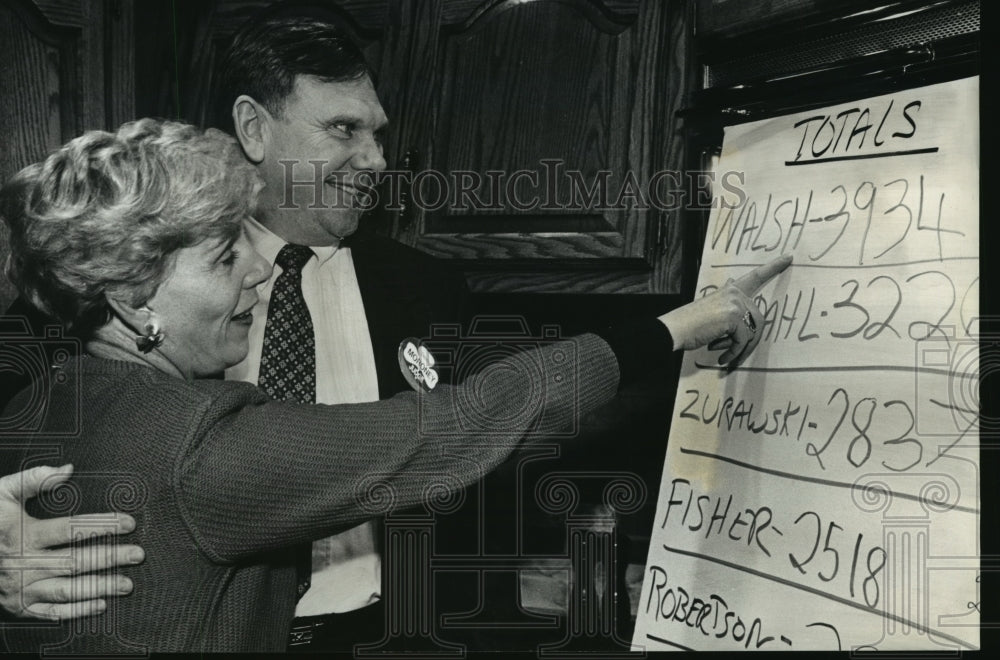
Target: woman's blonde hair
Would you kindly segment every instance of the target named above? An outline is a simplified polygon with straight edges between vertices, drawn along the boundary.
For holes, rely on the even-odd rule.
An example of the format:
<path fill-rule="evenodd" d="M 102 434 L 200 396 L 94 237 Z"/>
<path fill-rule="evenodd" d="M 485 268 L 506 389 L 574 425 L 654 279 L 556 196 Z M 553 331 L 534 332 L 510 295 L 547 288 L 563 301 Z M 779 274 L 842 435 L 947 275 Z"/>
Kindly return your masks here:
<path fill-rule="evenodd" d="M 184 123 L 153 119 L 143 119 L 123 125 L 117 132 L 92 131 L 72 140 L 43 161 L 22 169 L 0 191 L 0 213 L 10 229 L 11 254 L 7 263 L 7 275 L 25 298 L 81 336 L 108 322 L 111 312 L 106 299 L 113 296 L 137 307 L 150 298 L 167 275 L 175 251 L 211 238 L 231 240 L 241 232 L 243 220 L 251 211 L 262 183 L 233 138 L 215 129 L 204 131 Z"/>

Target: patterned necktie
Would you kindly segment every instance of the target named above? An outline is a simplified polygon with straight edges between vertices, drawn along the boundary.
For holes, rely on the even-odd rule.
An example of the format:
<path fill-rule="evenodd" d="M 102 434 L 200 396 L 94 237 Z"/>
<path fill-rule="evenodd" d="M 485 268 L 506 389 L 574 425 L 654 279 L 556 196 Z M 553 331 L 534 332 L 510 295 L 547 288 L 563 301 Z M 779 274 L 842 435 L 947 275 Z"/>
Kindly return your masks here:
<path fill-rule="evenodd" d="M 301 285 L 301 272 L 304 265 L 314 254 L 308 247 L 290 244 L 286 244 L 277 255 L 276 262 L 283 270 L 273 285 L 264 334 L 258 379 L 258 386 L 273 398 L 294 400 L 304 403 L 315 403 L 316 375 L 315 341 L 312 321 L 303 297 Z"/>
<path fill-rule="evenodd" d="M 302 293 L 301 282 L 301 270 L 314 253 L 307 247 L 287 243 L 277 255 L 275 263 L 283 269 L 273 285 L 264 334 L 258 379 L 258 386 L 273 398 L 294 400 L 304 403 L 315 403 L 316 377 L 315 340 L 313 324 Z M 288 559 L 296 566 L 297 598 L 301 597 L 310 588 L 311 566 L 311 544 L 303 544 L 289 550 Z"/>

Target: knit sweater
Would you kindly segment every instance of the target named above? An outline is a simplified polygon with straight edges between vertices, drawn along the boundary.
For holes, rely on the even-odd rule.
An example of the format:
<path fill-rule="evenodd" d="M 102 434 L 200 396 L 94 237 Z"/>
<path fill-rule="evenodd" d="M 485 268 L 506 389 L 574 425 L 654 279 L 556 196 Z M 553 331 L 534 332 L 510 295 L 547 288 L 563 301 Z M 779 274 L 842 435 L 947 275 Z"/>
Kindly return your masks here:
<path fill-rule="evenodd" d="M 273 401 L 247 383 L 212 380 L 184 381 L 135 363 L 83 357 L 66 370 L 67 381 L 81 386 L 53 388 L 41 432 L 4 440 L 27 444 L 22 463 L 4 465 L 4 473 L 34 465 L 75 464 L 72 493 L 41 501 L 32 514 L 45 517 L 113 510 L 127 511 L 137 519 L 137 529 L 127 540 L 145 547 L 146 561 L 120 571 L 136 583 L 132 596 L 110 600 L 106 614 L 76 622 L 8 626 L 3 635 L 12 651 L 39 651 L 43 644 L 56 653 L 283 651 L 296 600 L 294 564 L 285 548 L 326 536 L 380 514 L 419 503 L 437 488 L 455 489 L 473 483 L 504 460 L 519 443 L 538 436 L 533 431 L 544 415 L 546 425 L 567 424 L 610 399 L 618 389 L 620 373 L 637 369 L 642 356 L 635 342 L 614 351 L 596 335 L 584 335 L 510 358 L 456 386 L 439 385 L 432 394 L 403 393 L 382 402 L 332 406 Z M 663 331 L 653 352 L 669 352 L 669 334 Z"/>

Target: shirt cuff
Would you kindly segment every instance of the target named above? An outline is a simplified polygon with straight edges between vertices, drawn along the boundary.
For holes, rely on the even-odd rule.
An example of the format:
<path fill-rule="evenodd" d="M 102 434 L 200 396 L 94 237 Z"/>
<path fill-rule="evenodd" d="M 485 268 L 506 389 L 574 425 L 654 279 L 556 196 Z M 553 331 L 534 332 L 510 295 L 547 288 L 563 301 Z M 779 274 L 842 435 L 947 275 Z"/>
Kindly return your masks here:
<path fill-rule="evenodd" d="M 616 356 L 620 372 L 620 387 L 640 379 L 651 372 L 659 370 L 667 370 L 671 367 L 673 356 L 673 340 L 668 328 L 656 318 L 651 318 L 619 325 L 613 325 L 600 330 L 595 333 L 607 342 Z"/>

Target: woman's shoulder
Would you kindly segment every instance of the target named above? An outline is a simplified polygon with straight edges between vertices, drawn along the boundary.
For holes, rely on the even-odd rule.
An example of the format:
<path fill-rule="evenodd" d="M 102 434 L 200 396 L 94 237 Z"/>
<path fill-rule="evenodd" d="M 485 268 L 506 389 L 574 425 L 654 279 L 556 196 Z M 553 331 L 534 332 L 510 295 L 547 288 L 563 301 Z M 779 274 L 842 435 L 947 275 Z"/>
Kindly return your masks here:
<path fill-rule="evenodd" d="M 127 417 L 129 429 L 157 428 L 164 437 L 188 438 L 177 446 L 182 452 L 200 444 L 203 438 L 231 426 L 231 422 L 269 402 L 267 395 L 250 383 L 217 379 L 185 380 L 139 364 L 92 358 L 79 361 L 84 404 L 94 410 L 94 414 L 105 420 Z"/>
<path fill-rule="evenodd" d="M 73 371 L 77 372 L 77 385 L 85 395 L 89 392 L 98 394 L 104 398 L 111 397 L 127 400 L 136 397 L 145 398 L 156 403 L 154 409 L 167 410 L 177 407 L 192 410 L 203 405 L 213 405 L 217 400 L 253 402 L 267 401 L 267 396 L 257 388 L 249 383 L 212 378 L 191 380 L 182 379 L 138 363 L 86 356 L 82 356 L 67 372 L 69 379 L 73 379 Z"/>

